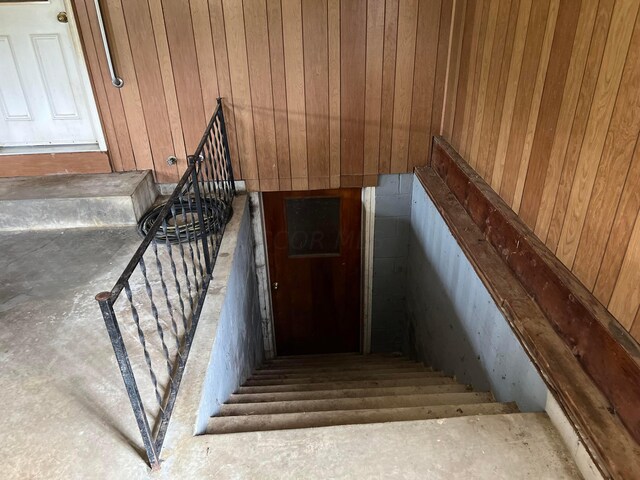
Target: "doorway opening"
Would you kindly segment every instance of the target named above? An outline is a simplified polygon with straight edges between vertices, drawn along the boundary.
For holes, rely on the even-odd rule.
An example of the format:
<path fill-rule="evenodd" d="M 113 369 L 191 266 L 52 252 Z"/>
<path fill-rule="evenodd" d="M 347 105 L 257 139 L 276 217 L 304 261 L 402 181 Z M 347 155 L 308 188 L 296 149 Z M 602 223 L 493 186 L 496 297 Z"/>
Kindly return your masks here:
<path fill-rule="evenodd" d="M 274 333 L 278 356 L 351 352 L 361 352 L 361 217 L 362 211 L 361 190 L 355 188 L 310 191 L 263 193 L 264 222 L 272 300 Z"/>

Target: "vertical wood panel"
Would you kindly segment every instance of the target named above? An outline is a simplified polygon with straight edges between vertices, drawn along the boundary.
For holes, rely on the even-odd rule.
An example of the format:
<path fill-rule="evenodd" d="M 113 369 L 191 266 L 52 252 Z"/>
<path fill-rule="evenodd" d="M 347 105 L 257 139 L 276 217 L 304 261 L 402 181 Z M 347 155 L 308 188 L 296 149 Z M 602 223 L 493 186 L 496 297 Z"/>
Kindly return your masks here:
<path fill-rule="evenodd" d="M 283 29 L 288 113 L 292 185 L 293 190 L 304 190 L 308 188 L 305 98 L 303 46 L 302 41 L 302 13 L 300 0 L 282 0 Z"/>
<path fill-rule="evenodd" d="M 622 324 L 625 328 L 630 329 L 634 320 L 640 304 L 640 288 L 638 288 L 640 281 L 640 222 L 636 218 L 635 227 L 631 236 L 628 249 L 624 258 L 622 265 L 611 300 L 608 307 L 611 312 Z"/>
<path fill-rule="evenodd" d="M 207 0 L 190 0 L 191 13 L 200 81 L 201 85 L 205 116 L 209 117 L 215 111 L 216 105 L 216 100 L 219 95 L 217 80 L 217 75 L 213 45 L 209 6 Z"/>
<path fill-rule="evenodd" d="M 258 174 L 261 190 L 275 190 L 279 188 L 274 112 L 272 92 L 272 83 L 268 31 L 267 13 L 265 0 L 244 0 L 244 20 L 246 32 L 246 45 L 251 97 L 251 108 L 255 133 L 255 146 L 258 168 Z"/>
<path fill-rule="evenodd" d="M 407 171 L 408 167 L 409 134 L 411 114 L 417 30 L 418 0 L 406 0 L 399 3 L 398 22 L 397 56 L 394 99 L 393 124 L 391 144 L 391 173 L 397 173 Z"/>
<path fill-rule="evenodd" d="M 169 156 L 174 155 L 174 151 L 158 57 L 149 7 L 146 2 L 124 2 L 123 6 L 129 39 L 138 82 L 145 86 L 139 90 L 146 124 L 150 147 L 153 157 L 153 165 L 156 175 L 156 180 L 160 182 L 171 182 L 177 175 L 177 166 L 168 165 L 166 160 Z"/>
<path fill-rule="evenodd" d="M 270 51 L 269 49 L 271 66 L 273 103 L 278 165 L 279 184 L 280 190 L 291 190 L 291 170 L 289 152 L 289 134 L 288 129 L 286 88 L 284 54 L 282 31 L 282 22 L 281 3 L 277 1 L 267 1 L 268 27 Z"/>
<path fill-rule="evenodd" d="M 330 188 L 330 157 L 329 144 L 330 140 L 328 82 L 328 5 L 326 0 L 302 0 L 303 26 L 304 64 L 306 110 L 307 152 L 312 154 L 308 162 L 309 174 L 309 188 L 316 189 Z"/>
<path fill-rule="evenodd" d="M 428 157 L 426 153 L 430 150 L 429 146 L 431 142 L 431 125 L 434 96 L 438 49 L 440 10 L 440 2 L 422 0 L 419 4 L 416 40 L 415 61 L 409 137 L 408 167 L 411 171 L 415 166 L 426 165 L 428 161 Z"/>
<path fill-rule="evenodd" d="M 384 0 L 369 0 L 367 4 L 366 69 L 365 114 L 364 153 L 364 174 L 377 176 L 380 146 L 380 116 L 382 100 L 382 86 L 384 43 L 384 30 L 385 4 Z"/>
<path fill-rule="evenodd" d="M 581 10 L 568 68 L 564 91 L 562 97 L 552 148 L 548 159 L 541 160 L 548 163 L 547 170 L 544 174 L 544 185 L 541 196 L 539 190 L 527 194 L 535 198 L 526 197 L 527 208 L 534 212 L 529 214 L 531 222 L 536 215 L 535 233 L 542 239 L 546 239 L 552 214 L 570 134 L 577 105 L 591 39 L 594 29 L 598 5 L 598 1 L 585 1 Z M 532 173 L 533 182 L 537 181 L 538 171 Z"/>
<path fill-rule="evenodd" d="M 454 11 L 456 0 L 442 0 L 440 10 L 439 33 L 437 44 L 436 65 L 432 106 L 430 139 L 434 135 L 440 135 L 442 131 L 445 97 L 446 84 L 448 77 L 450 43 L 452 40 L 452 35 L 458 38 L 460 37 L 452 32 L 454 17 Z M 427 163 L 431 162 L 430 161 L 431 148 L 427 148 Z M 451 68 L 455 70 L 456 66 Z"/>
<path fill-rule="evenodd" d="M 338 188 L 340 184 L 341 149 L 340 128 L 341 109 L 340 100 L 341 96 L 340 91 L 341 78 L 340 77 L 340 0 L 328 0 L 328 43 L 329 65 L 329 106 L 330 128 L 330 184 L 331 188 Z"/>
<path fill-rule="evenodd" d="M 238 152 L 244 179 L 251 188 L 258 187 L 259 179 L 256 151 L 255 133 L 253 121 L 252 109 L 251 88 L 249 79 L 248 62 L 243 10 L 241 3 L 233 0 L 223 0 L 223 6 L 226 26 L 225 30 L 228 53 L 229 69 L 232 86 L 233 104 L 236 122 L 235 126 L 238 143 Z"/>
<path fill-rule="evenodd" d="M 452 138 L 453 134 L 453 126 L 457 101 L 457 92 L 460 75 L 460 69 L 465 18 L 466 14 L 467 0 L 454 0 L 453 15 L 451 27 L 450 43 L 449 47 L 443 109 L 441 123 L 441 128 L 440 133 L 447 138 Z"/>
<path fill-rule="evenodd" d="M 399 0 L 386 0 L 385 11 L 385 19 L 383 69 L 381 111 L 380 147 L 379 158 L 379 173 L 390 173 L 391 169 L 391 146 L 393 127 L 393 118 L 395 91 L 396 63 L 397 53 Z"/>
<path fill-rule="evenodd" d="M 362 175 L 364 163 L 364 125 L 365 103 L 366 47 L 366 28 L 367 6 L 366 0 L 354 0 L 341 3 L 341 170 L 343 187 L 347 181 L 350 186 L 360 186 L 356 176 Z"/>

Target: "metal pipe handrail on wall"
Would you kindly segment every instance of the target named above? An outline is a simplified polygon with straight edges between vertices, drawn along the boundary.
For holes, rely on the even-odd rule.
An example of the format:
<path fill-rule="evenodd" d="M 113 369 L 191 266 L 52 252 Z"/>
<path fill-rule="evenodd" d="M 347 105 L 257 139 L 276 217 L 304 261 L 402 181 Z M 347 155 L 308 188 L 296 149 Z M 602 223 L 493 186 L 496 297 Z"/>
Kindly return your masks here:
<path fill-rule="evenodd" d="M 189 157 L 189 165 L 140 245 L 112 289 L 96 296 L 144 445 L 150 466 L 155 469 L 160 467 L 160 453 L 179 387 L 226 225 L 231 215 L 235 189 L 221 101 L 219 98 L 217 107 L 193 156 Z M 158 364 L 167 366 L 159 369 Z"/>
<path fill-rule="evenodd" d="M 104 24 L 102 12 L 99 0 L 94 0 L 95 7 L 100 31 L 107 62 L 108 68 L 110 73 L 112 85 L 118 88 L 122 88 L 124 85 L 124 81 L 117 75 L 114 67 L 110 48 Z"/>

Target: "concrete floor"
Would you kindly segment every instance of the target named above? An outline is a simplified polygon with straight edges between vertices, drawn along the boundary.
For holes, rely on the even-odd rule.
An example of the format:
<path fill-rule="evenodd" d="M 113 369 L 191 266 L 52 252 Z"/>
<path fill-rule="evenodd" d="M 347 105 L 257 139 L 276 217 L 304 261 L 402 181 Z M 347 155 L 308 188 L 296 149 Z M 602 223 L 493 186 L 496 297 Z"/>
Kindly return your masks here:
<path fill-rule="evenodd" d="M 134 228 L 105 230 L 78 230 L 0 234 L 0 402 L 4 407 L 0 420 L 0 454 L 4 461 L 0 474 L 3 479 L 46 479 L 231 478 L 411 478 L 572 479 L 580 476 L 545 414 L 502 415 L 453 419 L 199 437 L 163 452 L 164 463 L 161 471 L 150 473 L 140 453 L 141 442 L 94 295 L 111 286 L 140 241 Z"/>

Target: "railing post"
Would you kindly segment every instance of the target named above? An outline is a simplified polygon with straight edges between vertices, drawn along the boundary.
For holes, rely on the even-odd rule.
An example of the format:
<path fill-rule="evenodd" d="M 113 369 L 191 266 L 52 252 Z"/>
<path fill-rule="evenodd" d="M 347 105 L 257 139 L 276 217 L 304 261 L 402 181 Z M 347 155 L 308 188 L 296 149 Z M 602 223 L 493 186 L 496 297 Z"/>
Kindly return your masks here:
<path fill-rule="evenodd" d="M 208 242 L 206 238 L 208 234 L 206 230 L 206 225 L 202 207 L 202 200 L 200 192 L 200 188 L 197 175 L 197 167 L 196 163 L 197 161 L 194 156 L 188 156 L 189 163 L 193 166 L 192 175 L 192 181 L 194 192 L 198 218 L 201 228 L 201 233 L 200 233 L 202 240 L 201 244 L 203 249 L 203 253 L 205 261 L 206 271 L 209 276 L 212 272 L 211 261 L 209 254 Z M 199 233 L 195 232 L 195 238 L 197 243 L 198 235 Z"/>
<path fill-rule="evenodd" d="M 151 468 L 155 470 L 160 467 L 160 461 L 156 447 L 153 440 L 152 433 L 147 419 L 142 401 L 134 376 L 123 339 L 118 325 L 111 301 L 111 292 L 102 292 L 95 297 L 99 304 L 123 380 L 130 400 Z"/>
<path fill-rule="evenodd" d="M 236 192 L 233 171 L 231 162 L 229 149 L 224 116 L 221 96 L 217 100 L 218 107 L 220 114 L 220 121 L 222 138 L 223 144 L 225 151 L 225 158 L 229 175 L 229 180 L 231 185 L 232 191 L 232 197 L 235 196 Z"/>

